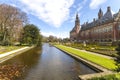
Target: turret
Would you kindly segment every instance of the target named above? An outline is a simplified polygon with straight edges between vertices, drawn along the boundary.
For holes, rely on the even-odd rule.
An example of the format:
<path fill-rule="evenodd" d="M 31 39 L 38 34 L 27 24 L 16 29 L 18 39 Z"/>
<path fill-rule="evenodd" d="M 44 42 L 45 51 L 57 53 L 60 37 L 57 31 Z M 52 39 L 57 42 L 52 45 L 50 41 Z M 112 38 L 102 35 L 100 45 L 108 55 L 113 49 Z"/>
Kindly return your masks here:
<path fill-rule="evenodd" d="M 100 18 L 103 16 L 103 12 L 100 7 L 98 14 L 98 19 L 102 19 Z"/>

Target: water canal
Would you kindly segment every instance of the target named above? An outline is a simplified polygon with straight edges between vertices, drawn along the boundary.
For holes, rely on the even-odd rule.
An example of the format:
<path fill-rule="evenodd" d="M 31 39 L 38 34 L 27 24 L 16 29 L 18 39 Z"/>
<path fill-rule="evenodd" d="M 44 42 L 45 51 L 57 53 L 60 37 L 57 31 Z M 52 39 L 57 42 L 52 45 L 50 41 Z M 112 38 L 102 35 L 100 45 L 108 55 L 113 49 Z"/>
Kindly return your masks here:
<path fill-rule="evenodd" d="M 78 75 L 83 74 L 95 73 L 96 72 L 85 65 L 78 61 L 61 51 L 56 48 L 49 45 L 49 44 L 45 44 L 42 46 L 42 50 L 40 51 L 37 49 L 33 49 L 17 56 L 7 61 L 0 65 L 13 64 L 11 65 L 18 64 L 25 65 L 26 67 L 25 66 L 25 70 L 22 74 L 24 75 L 19 79 L 22 80 L 78 80 Z"/>

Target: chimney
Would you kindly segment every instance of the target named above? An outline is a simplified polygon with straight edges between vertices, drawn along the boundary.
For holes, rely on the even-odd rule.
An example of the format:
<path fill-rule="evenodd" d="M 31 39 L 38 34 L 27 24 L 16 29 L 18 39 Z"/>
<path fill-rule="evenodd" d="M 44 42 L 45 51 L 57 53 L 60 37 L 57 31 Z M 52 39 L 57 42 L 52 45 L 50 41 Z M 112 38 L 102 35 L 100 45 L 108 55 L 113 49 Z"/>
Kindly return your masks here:
<path fill-rule="evenodd" d="M 110 12 L 111 10 L 110 6 L 107 7 L 107 12 Z"/>
<path fill-rule="evenodd" d="M 88 22 L 88 20 L 86 23 L 87 26 Z"/>
<path fill-rule="evenodd" d="M 93 18 L 93 22 L 95 22 L 95 18 Z"/>

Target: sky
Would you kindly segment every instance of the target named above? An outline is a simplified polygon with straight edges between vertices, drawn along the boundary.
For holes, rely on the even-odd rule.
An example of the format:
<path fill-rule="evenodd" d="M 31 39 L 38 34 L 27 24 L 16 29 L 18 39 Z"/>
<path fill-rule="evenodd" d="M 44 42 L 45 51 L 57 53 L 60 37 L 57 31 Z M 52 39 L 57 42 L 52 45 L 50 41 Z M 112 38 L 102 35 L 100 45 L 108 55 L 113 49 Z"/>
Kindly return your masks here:
<path fill-rule="evenodd" d="M 104 15 L 106 11 L 108 6 L 110 6 L 113 14 L 117 13 L 119 11 L 120 7 L 120 0 L 0 0 L 0 4 L 5 3 L 16 7 L 27 13 L 30 25 L 31 24 L 37 25 L 40 30 L 42 35 L 47 36 L 51 35 L 55 36 L 59 38 L 69 38 L 69 32 L 71 31 L 75 24 L 75 17 L 77 12 L 78 14 L 80 19 L 80 23 L 81 25 L 85 23 L 86 22 L 90 22 L 94 19 L 92 18 L 98 18 L 98 12 L 101 7 L 101 10 L 102 8 Z"/>

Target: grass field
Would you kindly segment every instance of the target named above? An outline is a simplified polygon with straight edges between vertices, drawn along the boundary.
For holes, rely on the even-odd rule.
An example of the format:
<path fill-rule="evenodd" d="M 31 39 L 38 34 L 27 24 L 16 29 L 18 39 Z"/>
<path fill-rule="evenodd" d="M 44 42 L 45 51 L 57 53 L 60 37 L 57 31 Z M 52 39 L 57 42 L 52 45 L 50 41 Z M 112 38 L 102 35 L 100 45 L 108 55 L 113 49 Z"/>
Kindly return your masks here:
<path fill-rule="evenodd" d="M 97 64 L 101 66 L 111 70 L 114 70 L 118 67 L 115 65 L 115 61 L 110 59 L 106 58 L 96 55 L 87 53 L 88 52 L 83 52 L 79 50 L 74 49 L 70 47 L 68 47 L 61 45 L 54 45 L 57 47 L 63 50 L 65 50 L 65 51 L 70 53 L 81 57 L 87 60 Z"/>

